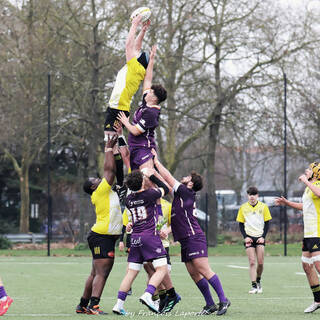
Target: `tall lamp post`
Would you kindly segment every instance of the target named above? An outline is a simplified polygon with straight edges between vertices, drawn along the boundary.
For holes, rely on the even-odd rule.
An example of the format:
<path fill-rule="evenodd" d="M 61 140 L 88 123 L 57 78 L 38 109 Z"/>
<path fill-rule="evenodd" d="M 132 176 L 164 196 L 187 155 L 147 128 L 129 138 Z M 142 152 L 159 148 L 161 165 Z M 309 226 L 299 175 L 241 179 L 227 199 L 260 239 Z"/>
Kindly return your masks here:
<path fill-rule="evenodd" d="M 284 197 L 287 198 L 287 109 L 287 80 L 286 75 L 287 74 L 283 73 L 284 85 L 284 164 L 283 162 L 284 168 L 284 176 L 283 185 L 284 193 Z M 287 210 L 286 206 L 283 207 L 284 217 L 284 256 L 287 256 Z"/>
<path fill-rule="evenodd" d="M 51 125 L 50 127 L 51 116 L 50 112 L 51 106 L 51 76 L 49 72 L 48 77 L 48 87 L 47 100 L 48 114 L 47 112 L 48 117 L 47 122 L 48 120 L 47 131 L 47 199 L 48 213 L 47 242 L 47 255 L 50 256 L 50 243 L 52 231 L 52 207 L 51 196 L 50 187 L 51 181 L 50 177 L 51 163 L 50 153 L 51 143 Z"/>

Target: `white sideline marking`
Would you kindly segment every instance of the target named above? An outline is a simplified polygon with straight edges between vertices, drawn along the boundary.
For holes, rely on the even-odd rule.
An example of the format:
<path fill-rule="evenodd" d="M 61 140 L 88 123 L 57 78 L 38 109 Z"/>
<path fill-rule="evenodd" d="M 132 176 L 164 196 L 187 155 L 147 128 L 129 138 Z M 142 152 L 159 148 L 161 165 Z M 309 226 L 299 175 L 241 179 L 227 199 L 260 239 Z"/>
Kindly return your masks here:
<path fill-rule="evenodd" d="M 303 272 L 295 272 L 296 275 L 305 275 L 305 273 Z"/>
<path fill-rule="evenodd" d="M 228 265 L 226 266 L 230 268 L 243 269 L 249 269 L 249 267 L 240 266 L 234 265 Z"/>
<path fill-rule="evenodd" d="M 66 317 L 75 316 L 72 314 L 17 314 L 9 313 L 11 314 L 6 314 L 6 317 L 14 316 L 17 317 L 48 317 L 48 316 L 53 317 Z"/>

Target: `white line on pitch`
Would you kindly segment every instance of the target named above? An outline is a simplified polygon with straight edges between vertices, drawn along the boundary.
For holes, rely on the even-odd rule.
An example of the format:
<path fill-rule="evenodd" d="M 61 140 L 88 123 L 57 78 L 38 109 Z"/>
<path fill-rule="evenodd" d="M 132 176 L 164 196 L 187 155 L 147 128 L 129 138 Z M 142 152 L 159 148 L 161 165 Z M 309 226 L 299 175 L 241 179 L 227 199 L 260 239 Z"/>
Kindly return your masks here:
<path fill-rule="evenodd" d="M 230 268 L 243 269 L 250 269 L 248 267 L 233 265 L 228 265 L 226 266 Z"/>

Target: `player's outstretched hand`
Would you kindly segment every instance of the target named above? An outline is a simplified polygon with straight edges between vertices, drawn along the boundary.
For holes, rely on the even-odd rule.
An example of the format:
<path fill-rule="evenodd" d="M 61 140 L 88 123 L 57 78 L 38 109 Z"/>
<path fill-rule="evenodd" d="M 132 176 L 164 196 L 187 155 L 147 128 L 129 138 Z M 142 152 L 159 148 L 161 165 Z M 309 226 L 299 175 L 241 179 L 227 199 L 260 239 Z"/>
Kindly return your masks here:
<path fill-rule="evenodd" d="M 116 134 L 112 134 L 114 135 L 108 135 L 108 139 L 106 143 L 106 148 L 113 148 L 116 143 L 118 139 L 118 135 Z"/>
<path fill-rule="evenodd" d="M 118 121 L 115 121 L 114 125 L 113 127 L 119 137 L 120 136 L 124 133 L 123 132 L 122 123 Z"/>
<path fill-rule="evenodd" d="M 308 180 L 307 176 L 304 174 L 303 174 L 299 176 L 298 180 L 304 183 L 306 183 Z"/>
<path fill-rule="evenodd" d="M 276 203 L 274 204 L 278 206 L 282 205 L 286 205 L 287 203 L 287 199 L 283 197 L 276 197 L 274 201 Z"/>
<path fill-rule="evenodd" d="M 136 25 L 137 26 L 141 23 L 142 19 L 142 17 L 139 13 L 139 15 L 135 16 L 132 21 L 132 25 Z"/>
<path fill-rule="evenodd" d="M 125 114 L 124 112 L 120 112 L 117 117 L 118 120 L 122 122 L 121 123 L 125 125 L 125 126 L 129 124 L 129 119 Z"/>
<path fill-rule="evenodd" d="M 142 30 L 145 31 L 148 29 L 151 23 L 151 20 L 149 19 L 143 23 Z"/>

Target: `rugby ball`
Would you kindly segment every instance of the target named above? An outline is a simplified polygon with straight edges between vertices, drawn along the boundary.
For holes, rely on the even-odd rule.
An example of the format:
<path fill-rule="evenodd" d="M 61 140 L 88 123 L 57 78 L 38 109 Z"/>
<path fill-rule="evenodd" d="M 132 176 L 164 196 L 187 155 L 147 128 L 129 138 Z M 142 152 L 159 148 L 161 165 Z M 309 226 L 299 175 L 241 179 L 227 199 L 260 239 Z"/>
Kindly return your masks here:
<path fill-rule="evenodd" d="M 142 17 L 142 23 L 146 22 L 150 17 L 151 16 L 151 12 L 150 8 L 146 7 L 140 7 L 133 11 L 130 17 L 130 21 L 132 22 L 132 21 L 136 16 L 141 15 Z"/>

